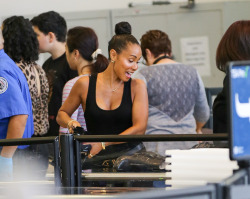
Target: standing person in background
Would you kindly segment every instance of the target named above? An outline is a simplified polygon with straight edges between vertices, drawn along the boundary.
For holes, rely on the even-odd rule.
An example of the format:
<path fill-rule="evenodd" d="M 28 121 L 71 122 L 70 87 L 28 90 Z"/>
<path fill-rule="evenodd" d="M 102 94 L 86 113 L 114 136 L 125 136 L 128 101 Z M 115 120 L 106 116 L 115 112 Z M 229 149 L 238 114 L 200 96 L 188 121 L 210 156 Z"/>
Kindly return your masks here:
<path fill-rule="evenodd" d="M 62 103 L 62 94 L 63 88 L 66 82 L 71 79 L 77 76 L 77 72 L 70 69 L 66 59 L 65 50 L 65 45 L 67 28 L 65 19 L 56 12 L 50 11 L 41 14 L 33 18 L 31 21 L 34 30 L 37 36 L 39 43 L 39 49 L 41 53 L 47 52 L 51 54 L 51 56 L 42 66 L 45 71 L 48 78 L 49 84 L 49 122 L 50 126 L 48 131 L 47 136 L 59 136 L 59 126 L 56 121 L 56 117 L 59 109 Z"/>
<path fill-rule="evenodd" d="M 131 26 L 126 22 L 122 22 L 116 25 L 116 35 L 112 37 L 108 46 L 109 56 L 111 61 L 105 71 L 89 77 L 81 77 L 74 85 L 68 97 L 58 112 L 57 121 L 61 126 L 69 128 L 70 132 L 76 127 L 80 125 L 78 121 L 72 120 L 71 116 L 81 103 L 83 108 L 87 129 L 89 134 L 96 135 L 140 135 L 145 133 L 148 114 L 148 100 L 146 87 L 143 81 L 139 80 L 131 79 L 131 75 L 138 69 L 138 62 L 141 56 L 141 51 L 140 46 L 135 37 L 131 35 Z M 115 154 L 121 155 L 134 153 L 145 149 L 141 142 L 126 143 L 114 142 L 97 142 L 95 143 L 89 143 L 92 147 L 90 151 L 89 158 L 94 159 L 101 157 L 106 157 Z M 104 162 L 99 162 L 100 167 L 104 166 Z M 113 161 L 110 161 L 109 167 L 112 166 Z M 96 56 L 98 60 L 100 55 Z"/>
<path fill-rule="evenodd" d="M 149 116 L 146 134 L 189 134 L 202 133 L 201 129 L 209 118 L 209 108 L 206 97 L 204 85 L 197 71 L 192 67 L 176 62 L 172 58 L 172 53 L 171 42 L 167 34 L 159 30 L 150 30 L 141 37 L 141 44 L 142 54 L 148 66 L 140 70 L 136 77 L 141 78 L 147 83 L 149 103 Z M 156 152 L 164 156 L 166 149 L 186 149 L 190 148 L 198 142 L 149 142 L 151 143 L 144 143 L 148 151 Z"/>
<path fill-rule="evenodd" d="M 85 76 L 89 76 L 92 74 L 96 74 L 104 71 L 107 67 L 109 63 L 107 59 L 102 55 L 101 56 L 101 51 L 98 47 L 98 39 L 96 34 L 93 29 L 86 27 L 76 27 L 69 30 L 67 34 L 66 49 L 66 54 L 67 60 L 72 70 L 77 70 L 79 76 L 67 82 L 63 90 L 63 103 L 67 98 L 73 86 L 78 79 Z M 71 118 L 79 122 L 81 126 L 86 130 L 86 125 L 83 110 L 81 104 L 76 111 L 72 114 Z M 68 133 L 68 129 L 66 128 L 60 127 L 60 133 Z"/>
<path fill-rule="evenodd" d="M 4 40 L 2 35 L 2 31 L 0 28 L 0 108 L 0 139 L 23 138 L 30 138 L 34 132 L 33 120 L 32 109 L 32 104 L 29 89 L 26 78 L 22 72 L 14 62 L 9 57 L 3 50 L 4 44 Z M 17 146 L 0 146 L 0 181 L 12 180 L 13 170 L 13 166 L 12 158 L 17 148 Z M 28 146 L 18 146 L 18 150 L 19 149 L 23 149 Z"/>
<path fill-rule="evenodd" d="M 3 32 L 3 36 L 5 41 L 4 50 L 23 72 L 27 80 L 29 87 L 31 97 L 32 101 L 32 105 L 34 125 L 34 132 L 33 137 L 38 137 L 46 135 L 49 127 L 48 114 L 48 94 L 49 90 L 48 83 L 45 72 L 36 62 L 38 59 L 39 50 L 39 46 L 37 38 L 35 33 L 32 28 L 30 21 L 22 16 L 13 16 L 4 20 L 2 26 Z M 29 149 L 33 149 L 33 160 L 30 165 L 33 164 L 36 170 L 40 172 L 41 176 L 45 176 L 48 166 L 48 146 L 45 144 L 40 144 L 36 145 L 31 145 Z M 23 152 L 24 154 L 25 150 L 23 150 L 15 154 L 14 159 L 15 160 L 17 156 L 20 156 L 16 165 L 20 171 L 20 165 L 22 161 L 25 164 L 22 166 L 28 168 L 27 164 L 27 160 L 22 157 L 25 155 L 19 155 L 17 154 Z M 38 157 L 41 157 L 39 161 L 36 162 Z M 25 176 L 28 173 L 23 172 Z M 27 157 L 30 153 L 28 152 Z"/>
<path fill-rule="evenodd" d="M 250 20 L 240 20 L 242 21 L 237 21 L 232 24 L 227 30 L 223 36 L 218 46 L 216 54 L 216 62 L 217 68 L 221 71 L 225 73 L 227 72 L 227 62 L 233 61 L 237 61 L 250 60 Z M 229 133 L 228 131 L 227 100 L 227 92 L 229 84 L 228 74 L 226 75 L 223 82 L 223 88 L 221 92 L 217 96 L 214 101 L 213 106 L 213 133 Z"/>

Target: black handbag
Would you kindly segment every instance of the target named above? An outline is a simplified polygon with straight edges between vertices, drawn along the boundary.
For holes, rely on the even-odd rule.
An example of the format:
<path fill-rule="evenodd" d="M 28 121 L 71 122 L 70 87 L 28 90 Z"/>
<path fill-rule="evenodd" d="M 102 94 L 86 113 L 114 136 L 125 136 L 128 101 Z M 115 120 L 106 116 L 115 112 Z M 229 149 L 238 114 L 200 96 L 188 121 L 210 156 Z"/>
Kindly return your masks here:
<path fill-rule="evenodd" d="M 115 171 L 120 172 L 158 172 L 165 171 L 164 167 L 165 157 L 162 156 L 156 153 L 148 151 L 142 151 L 144 152 L 139 152 L 129 156 L 121 156 L 118 158 L 117 159 L 114 165 L 114 167 Z"/>
<path fill-rule="evenodd" d="M 141 143 L 137 144 L 129 143 L 123 143 L 125 144 L 120 144 L 107 146 L 105 150 L 103 150 L 98 154 L 90 158 L 82 156 L 82 169 L 84 170 L 88 169 L 92 169 L 92 171 L 99 172 L 109 172 L 113 171 L 113 166 L 116 161 L 116 159 L 123 155 L 131 155 L 137 152 L 144 151 L 145 151 L 145 146 Z M 83 154 L 82 151 L 86 149 L 87 145 L 83 145 L 81 150 L 81 154 Z"/>
<path fill-rule="evenodd" d="M 99 151 L 101 152 L 91 158 L 88 158 L 89 152 L 91 149 L 91 145 L 86 145 L 82 144 L 81 147 L 81 160 L 82 170 L 86 170 L 91 169 L 96 172 L 108 172 L 113 171 L 113 166 L 117 158 L 123 155 L 131 155 L 138 152 L 142 151 L 146 151 L 145 147 L 142 142 L 138 142 L 134 143 L 126 143 L 107 146 L 105 150 Z M 77 126 L 74 130 L 74 134 L 77 135 L 89 135 L 89 133 L 82 128 Z"/>

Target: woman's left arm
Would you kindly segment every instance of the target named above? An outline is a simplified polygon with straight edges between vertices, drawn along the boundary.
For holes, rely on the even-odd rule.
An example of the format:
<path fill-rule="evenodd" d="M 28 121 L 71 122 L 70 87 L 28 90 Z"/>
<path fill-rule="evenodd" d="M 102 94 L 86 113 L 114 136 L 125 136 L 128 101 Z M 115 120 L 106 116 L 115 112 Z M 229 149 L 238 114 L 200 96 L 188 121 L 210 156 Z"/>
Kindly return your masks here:
<path fill-rule="evenodd" d="M 145 134 L 146 126 L 147 128 L 148 114 L 148 97 L 146 85 L 143 80 L 137 79 L 132 79 L 131 85 L 132 95 L 132 103 L 133 101 L 132 110 L 132 126 L 120 134 L 121 135 L 131 135 L 136 134 L 140 135 Z"/>

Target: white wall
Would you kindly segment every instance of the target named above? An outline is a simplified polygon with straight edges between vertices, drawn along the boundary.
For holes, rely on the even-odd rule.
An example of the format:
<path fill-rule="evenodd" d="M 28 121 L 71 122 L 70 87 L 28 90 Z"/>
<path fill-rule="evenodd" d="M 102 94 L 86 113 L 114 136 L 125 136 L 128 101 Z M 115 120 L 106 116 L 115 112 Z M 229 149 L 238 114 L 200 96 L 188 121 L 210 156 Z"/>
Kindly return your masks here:
<path fill-rule="evenodd" d="M 14 15 L 37 15 L 43 12 L 53 10 L 59 12 L 59 13 L 64 12 L 80 11 L 89 10 L 113 9 L 120 8 L 127 8 L 129 3 L 133 2 L 134 3 L 150 3 L 154 0 L 5 0 L 1 3 L 0 10 L 0 21 L 7 17 Z M 217 1 L 233 1 L 231 0 L 195 0 L 197 3 Z M 187 0 L 168 0 L 173 3 L 180 2 L 187 2 Z"/>
<path fill-rule="evenodd" d="M 5 0 L 4 4 L 0 6 L 0 27 L 2 21 L 7 17 L 15 15 L 34 16 L 47 11 L 53 10 L 63 14 L 64 16 L 75 15 L 79 17 L 79 13 L 91 18 L 90 13 L 95 13 L 99 16 L 100 13 L 109 13 L 104 11 L 100 12 L 100 10 L 106 10 L 106 11 L 113 10 L 112 15 L 115 11 L 119 13 L 122 10 L 114 10 L 116 9 L 122 9 L 126 10 L 125 13 L 136 11 L 145 13 L 149 9 L 156 9 L 156 6 L 145 7 L 139 6 L 144 3 L 150 5 L 155 0 Z M 221 86 L 224 74 L 219 72 L 215 67 L 215 55 L 217 44 L 221 36 L 223 30 L 230 24 L 231 24 L 230 19 L 238 19 L 237 15 L 242 18 L 242 14 L 248 18 L 248 10 L 242 8 L 233 13 L 229 12 L 224 13 L 222 21 L 218 21 L 212 22 L 213 25 L 210 24 L 210 28 L 206 35 L 211 31 L 211 30 L 217 34 L 209 37 L 214 38 L 210 42 L 209 47 L 211 48 L 210 57 L 210 69 L 211 75 L 203 75 L 202 78 L 205 86 L 210 87 Z M 182 62 L 180 56 L 180 50 L 175 51 L 174 46 L 177 50 L 180 44 L 179 38 L 190 35 L 194 35 L 189 30 L 190 23 L 186 23 L 181 20 L 181 29 L 187 25 L 187 31 L 182 35 L 183 31 L 177 31 L 181 35 L 172 32 L 172 35 L 176 35 L 171 40 L 174 45 L 173 50 L 175 53 L 177 60 Z M 104 18 L 104 22 L 98 28 L 90 26 L 96 30 L 97 34 L 99 33 L 98 38 L 102 38 L 99 46 L 103 49 L 107 49 L 107 42 L 111 35 L 107 31 L 105 35 L 102 31 L 112 26 Z M 206 9 L 208 4 L 203 4 L 206 2 L 223 2 L 234 1 L 237 5 L 237 0 L 194 0 L 198 6 L 195 7 Z M 48 53 L 41 53 L 37 64 L 42 65 L 46 59 L 50 56 Z M 157 6 L 157 9 L 163 9 L 167 8 L 172 11 L 172 9 L 176 10 L 175 7 L 179 8 L 179 5 L 172 5 L 170 6 Z M 142 15 L 142 23 L 138 22 L 138 24 L 143 24 L 145 20 L 153 21 L 153 16 L 148 16 Z M 192 21 L 196 24 L 202 23 L 202 18 L 197 17 L 196 15 L 190 15 L 191 18 L 196 16 Z M 188 0 L 168 0 L 174 3 L 179 3 L 185 5 L 187 4 Z M 132 9 L 126 9 L 131 2 L 138 5 L 138 8 Z M 164 26 L 171 37 L 171 31 L 171 30 L 175 31 L 179 28 L 173 25 L 174 29 L 168 30 L 166 26 Z M 168 24 L 169 25 L 175 23 L 176 20 L 173 14 L 172 17 Z M 158 24 L 163 24 L 165 19 L 160 18 L 159 23 L 155 24 L 158 29 Z M 222 29 L 215 31 L 215 27 L 219 27 L 214 24 L 220 24 Z M 82 20 L 76 19 L 77 25 Z M 98 11 L 88 13 L 83 11 Z M 199 33 L 200 31 L 195 31 L 195 36 Z M 219 9 L 219 6 L 212 9 Z M 141 35 L 140 30 L 137 35 Z M 244 0 L 249 3 L 250 0 Z M 149 30 L 150 27 L 146 26 Z M 199 27 L 203 25 L 198 25 Z M 134 31 L 135 36 L 136 31 Z"/>

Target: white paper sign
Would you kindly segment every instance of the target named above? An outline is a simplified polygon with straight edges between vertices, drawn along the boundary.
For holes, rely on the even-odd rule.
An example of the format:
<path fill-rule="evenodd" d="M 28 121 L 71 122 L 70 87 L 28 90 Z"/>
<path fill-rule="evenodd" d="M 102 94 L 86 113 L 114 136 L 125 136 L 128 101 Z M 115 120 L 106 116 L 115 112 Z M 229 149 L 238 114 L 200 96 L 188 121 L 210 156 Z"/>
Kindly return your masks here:
<path fill-rule="evenodd" d="M 181 44 L 182 62 L 183 63 L 195 67 L 201 76 L 210 76 L 211 74 L 210 65 L 209 46 L 208 41 L 208 37 L 206 36 L 202 36 L 204 37 L 197 37 L 181 38 L 180 40 Z"/>

